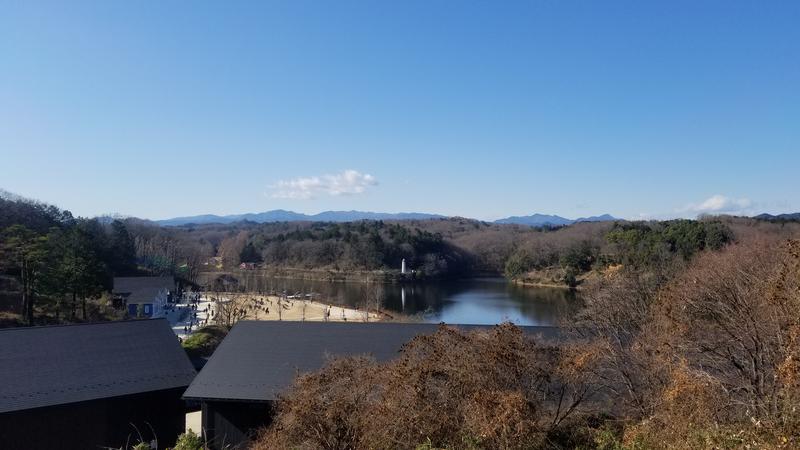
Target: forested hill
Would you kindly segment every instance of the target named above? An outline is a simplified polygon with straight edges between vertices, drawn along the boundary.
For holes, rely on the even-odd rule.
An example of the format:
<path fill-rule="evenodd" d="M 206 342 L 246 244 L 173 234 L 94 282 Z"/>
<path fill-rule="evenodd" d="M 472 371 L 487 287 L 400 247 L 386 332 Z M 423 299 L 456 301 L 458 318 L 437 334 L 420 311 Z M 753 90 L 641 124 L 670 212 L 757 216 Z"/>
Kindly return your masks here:
<path fill-rule="evenodd" d="M 416 270 L 417 277 L 446 277 L 468 274 L 472 267 L 470 255 L 447 240 L 439 233 L 400 223 L 377 221 L 365 221 L 342 223 L 320 222 L 289 222 L 260 224 L 245 222 L 227 225 L 208 225 L 173 227 L 156 227 L 143 223 L 128 222 L 128 227 L 135 237 L 137 252 L 141 265 L 160 272 L 172 265 L 186 271 L 187 276 L 194 277 L 198 270 L 233 269 L 244 263 L 252 267 L 262 267 L 343 271 L 398 271 L 403 259 Z"/>
<path fill-rule="evenodd" d="M 698 251 L 719 248 L 743 235 L 765 233 L 795 224 L 777 224 L 749 219 L 727 217 L 655 222 L 629 222 L 621 221 L 579 222 L 567 226 L 538 228 L 521 225 L 490 223 L 461 218 L 439 218 L 420 220 L 333 222 L 297 222 L 212 224 L 165 227 L 137 219 L 105 220 L 75 218 L 68 212 L 53 206 L 17 198 L 0 198 L 0 232 L 3 239 L 0 270 L 7 274 L 19 274 L 19 252 L 25 250 L 44 268 L 40 271 L 45 279 L 62 281 L 35 285 L 42 293 L 56 288 L 76 293 L 76 297 L 96 295 L 99 290 L 109 287 L 111 276 L 131 273 L 172 274 L 189 281 L 196 280 L 200 271 L 236 270 L 243 264 L 246 269 L 271 268 L 347 272 L 372 272 L 397 273 L 404 258 L 417 278 L 466 276 L 490 272 L 525 282 L 544 284 L 577 285 L 586 277 L 617 265 L 650 265 L 674 259 L 688 259 Z"/>
<path fill-rule="evenodd" d="M 17 283 L 2 283 L 0 298 L 6 310 L 21 310 L 24 321 L 33 325 L 35 305 L 40 298 L 53 299 L 53 319 L 58 321 L 66 303 L 68 312 L 72 319 L 88 320 L 100 313 L 87 310 L 87 300 L 97 298 L 112 288 L 112 277 L 122 275 L 138 274 L 136 251 L 133 238 L 122 221 L 106 223 L 93 219 L 76 218 L 69 212 L 50 205 L 23 199 L 0 197 L 0 275 Z M 19 309 L 12 304 L 20 301 Z"/>

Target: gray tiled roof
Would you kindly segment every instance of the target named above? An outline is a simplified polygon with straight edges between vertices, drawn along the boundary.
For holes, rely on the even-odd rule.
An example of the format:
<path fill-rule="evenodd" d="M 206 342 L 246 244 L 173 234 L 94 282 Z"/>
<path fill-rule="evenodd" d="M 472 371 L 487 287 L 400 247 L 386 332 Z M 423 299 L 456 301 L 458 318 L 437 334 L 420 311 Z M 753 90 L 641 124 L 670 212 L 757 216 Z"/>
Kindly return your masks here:
<path fill-rule="evenodd" d="M 113 293 L 122 296 L 128 304 L 141 303 L 147 303 L 152 302 L 161 291 L 165 289 L 172 291 L 175 289 L 175 283 L 173 277 L 114 277 L 114 284 Z"/>
<path fill-rule="evenodd" d="M 19 410 L 188 386 L 196 372 L 165 319 L 153 319 L 89 324 L 6 329 L 0 331 L 0 413 Z"/>
<path fill-rule="evenodd" d="M 236 324 L 220 345 L 184 394 L 186 399 L 206 399 L 260 401 L 273 400 L 290 385 L 296 374 L 316 370 L 323 366 L 328 356 L 369 354 L 379 361 L 384 361 L 396 356 L 402 345 L 417 335 L 434 333 L 439 325 L 416 323 L 374 323 L 243 321 Z M 558 328 L 549 327 L 521 327 L 528 333 L 554 338 L 559 334 Z M 464 329 L 487 328 L 479 326 L 457 326 Z"/>

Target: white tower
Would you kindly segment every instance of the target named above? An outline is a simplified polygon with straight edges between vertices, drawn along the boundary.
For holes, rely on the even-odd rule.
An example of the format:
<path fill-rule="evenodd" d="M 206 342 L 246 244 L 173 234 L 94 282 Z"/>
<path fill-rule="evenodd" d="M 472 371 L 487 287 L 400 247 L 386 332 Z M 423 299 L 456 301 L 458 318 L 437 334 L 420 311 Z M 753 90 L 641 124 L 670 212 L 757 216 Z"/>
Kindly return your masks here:
<path fill-rule="evenodd" d="M 401 266 L 401 273 L 404 274 L 406 273 L 406 263 L 405 259 L 402 259 Z"/>

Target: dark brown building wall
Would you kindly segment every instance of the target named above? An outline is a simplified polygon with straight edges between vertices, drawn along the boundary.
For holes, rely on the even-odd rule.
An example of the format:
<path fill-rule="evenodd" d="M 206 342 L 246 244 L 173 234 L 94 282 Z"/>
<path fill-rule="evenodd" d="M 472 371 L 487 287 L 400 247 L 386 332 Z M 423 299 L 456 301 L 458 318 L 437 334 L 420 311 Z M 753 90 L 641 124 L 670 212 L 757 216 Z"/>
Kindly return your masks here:
<path fill-rule="evenodd" d="M 174 445 L 176 439 L 185 429 L 185 404 L 181 397 L 185 387 L 126 396 L 100 399 L 76 403 L 4 413 L 0 414 L 0 445 L 4 450 L 29 449 L 88 449 L 104 447 L 118 448 L 139 442 L 140 438 L 147 442 L 157 438 L 159 448 Z"/>
<path fill-rule="evenodd" d="M 271 402 L 202 401 L 203 427 L 211 449 L 246 448 L 249 441 L 259 429 L 270 424 L 272 416 Z"/>

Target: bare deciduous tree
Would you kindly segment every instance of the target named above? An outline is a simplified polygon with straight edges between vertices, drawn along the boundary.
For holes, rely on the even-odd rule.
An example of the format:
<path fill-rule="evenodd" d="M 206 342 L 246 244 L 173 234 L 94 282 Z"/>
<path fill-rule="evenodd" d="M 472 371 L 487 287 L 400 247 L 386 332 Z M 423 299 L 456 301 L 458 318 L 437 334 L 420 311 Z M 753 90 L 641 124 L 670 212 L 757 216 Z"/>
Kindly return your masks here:
<path fill-rule="evenodd" d="M 353 449 L 359 448 L 390 449 L 414 448 L 418 444 L 429 442 L 435 447 L 462 448 L 468 441 L 483 448 L 511 449 L 543 446 L 551 432 L 575 414 L 587 391 L 576 377 L 567 376 L 571 369 L 558 370 L 559 350 L 538 345 L 513 325 L 506 324 L 487 331 L 466 333 L 445 326 L 431 336 L 419 336 L 406 345 L 397 360 L 383 364 L 359 357 L 334 360 L 320 372 L 300 377 L 291 391 L 280 403 L 278 419 L 269 430 L 264 431 L 255 448 L 274 449 L 292 448 Z"/>
<path fill-rule="evenodd" d="M 784 400 L 787 393 L 779 375 L 780 366 L 787 360 L 793 350 L 788 344 L 793 341 L 792 333 L 800 324 L 800 241 L 777 243 L 771 240 L 760 240 L 734 246 L 721 253 L 707 253 L 698 258 L 689 269 L 675 280 L 665 292 L 660 312 L 672 330 L 667 336 L 667 345 L 687 361 L 692 368 L 701 371 L 720 383 L 727 393 L 728 407 L 762 418 L 774 418 L 785 412 Z"/>
<path fill-rule="evenodd" d="M 245 318 L 247 314 L 248 308 L 251 304 L 251 301 L 246 294 L 238 293 L 227 292 L 223 293 L 214 293 L 215 300 L 214 305 L 214 320 L 216 324 L 230 329 L 236 322 Z"/>

